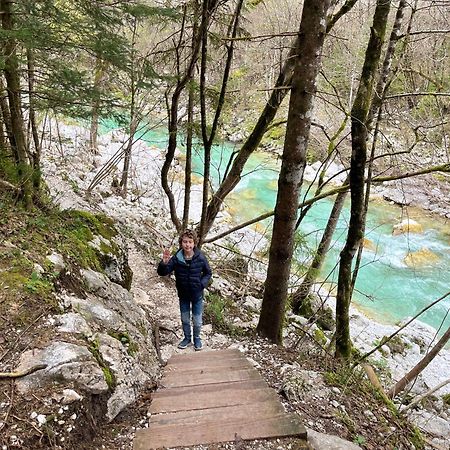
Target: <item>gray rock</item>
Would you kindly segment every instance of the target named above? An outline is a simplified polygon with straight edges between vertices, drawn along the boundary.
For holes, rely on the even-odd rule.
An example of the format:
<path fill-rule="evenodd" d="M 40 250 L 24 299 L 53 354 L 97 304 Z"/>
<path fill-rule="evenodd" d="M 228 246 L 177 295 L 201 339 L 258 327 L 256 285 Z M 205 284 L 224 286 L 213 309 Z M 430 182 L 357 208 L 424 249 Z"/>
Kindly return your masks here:
<path fill-rule="evenodd" d="M 83 335 L 88 336 L 92 335 L 92 331 L 85 319 L 79 314 L 75 313 L 68 313 L 56 317 L 56 323 L 60 332 L 63 332 L 76 334 L 78 333 Z"/>
<path fill-rule="evenodd" d="M 244 302 L 244 306 L 257 311 L 260 311 L 262 303 L 262 299 L 259 299 L 252 296 L 246 296 Z"/>
<path fill-rule="evenodd" d="M 25 393 L 35 388 L 52 384 L 56 380 L 63 382 L 73 382 L 83 390 L 95 394 L 103 393 L 108 391 L 108 387 L 104 378 L 103 372 L 92 355 L 86 347 L 65 342 L 56 341 L 43 349 L 35 349 L 24 352 L 21 356 L 20 363 L 16 371 L 22 371 L 39 364 L 44 364 L 48 366 L 44 369 L 33 373 L 16 381 L 17 387 L 20 392 Z"/>
<path fill-rule="evenodd" d="M 66 266 L 63 256 L 57 253 L 53 252 L 51 255 L 47 256 L 47 258 L 54 266 L 55 270 L 60 271 L 62 271 Z"/>
<path fill-rule="evenodd" d="M 126 407 L 133 403 L 146 383 L 156 377 L 155 365 L 146 367 L 145 373 L 140 360 L 130 355 L 126 346 L 117 339 L 105 334 L 97 334 L 94 338 L 98 344 L 99 351 L 103 359 L 109 367 L 115 378 L 116 385 L 111 396 L 108 401 L 107 406 L 107 416 L 108 420 L 112 420 Z"/>
<path fill-rule="evenodd" d="M 419 428 L 424 430 L 429 433 L 439 438 L 445 439 L 450 443 L 450 423 L 437 415 L 425 410 L 419 411 L 414 411 L 410 414 L 410 418 Z"/>
<path fill-rule="evenodd" d="M 312 449 L 317 450 L 357 450 L 362 448 L 349 441 L 343 439 L 336 436 L 317 432 L 307 427 L 307 439 Z"/>

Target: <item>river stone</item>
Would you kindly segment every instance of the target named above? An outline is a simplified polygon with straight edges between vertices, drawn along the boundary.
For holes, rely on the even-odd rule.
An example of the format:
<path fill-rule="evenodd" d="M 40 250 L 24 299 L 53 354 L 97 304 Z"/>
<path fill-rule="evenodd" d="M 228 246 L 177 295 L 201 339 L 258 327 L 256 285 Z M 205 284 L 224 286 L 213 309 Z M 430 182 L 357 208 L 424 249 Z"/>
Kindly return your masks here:
<path fill-rule="evenodd" d="M 326 434 L 317 432 L 307 427 L 307 438 L 309 443 L 313 450 L 357 450 L 362 448 L 349 441 L 343 439 L 337 436 L 331 435 Z"/>
<path fill-rule="evenodd" d="M 56 381 L 74 382 L 80 389 L 93 394 L 98 394 L 106 392 L 108 388 L 104 378 L 103 372 L 92 355 L 86 347 L 65 342 L 56 341 L 43 349 L 35 349 L 24 352 L 21 356 L 19 366 L 16 370 L 22 371 L 39 364 L 47 364 L 46 368 L 33 373 L 16 381 L 17 388 L 21 393 L 25 393 L 38 387 L 49 385 Z"/>

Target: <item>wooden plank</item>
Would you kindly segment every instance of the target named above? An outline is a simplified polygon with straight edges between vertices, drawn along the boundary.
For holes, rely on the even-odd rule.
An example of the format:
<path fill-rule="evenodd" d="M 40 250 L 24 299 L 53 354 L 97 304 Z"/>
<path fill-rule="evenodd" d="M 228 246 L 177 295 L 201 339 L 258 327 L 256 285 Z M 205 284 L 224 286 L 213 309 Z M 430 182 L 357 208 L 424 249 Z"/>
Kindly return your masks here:
<path fill-rule="evenodd" d="M 214 384 L 203 386 L 184 387 L 169 389 L 164 389 L 152 394 L 152 402 L 149 409 L 149 413 L 155 413 L 202 409 L 215 407 L 251 404 L 251 403 L 269 400 L 278 400 L 278 396 L 272 389 L 268 388 L 264 380 L 252 380 L 236 383 L 230 383 Z"/>
<path fill-rule="evenodd" d="M 240 369 L 228 372 L 227 371 L 198 373 L 189 377 L 182 373 L 176 373 L 166 376 L 160 381 L 162 386 L 169 388 L 183 386 L 205 385 L 215 383 L 231 382 L 261 379 L 260 374 L 253 368 L 251 369 Z"/>
<path fill-rule="evenodd" d="M 173 371 L 182 370 L 182 371 L 187 370 L 198 368 L 217 367 L 222 367 L 228 365 L 235 365 L 240 364 L 245 365 L 249 367 L 254 367 L 247 359 L 242 357 L 237 357 L 220 359 L 216 358 L 209 360 L 200 359 L 180 360 L 177 362 L 170 362 L 164 369 L 164 373 L 173 372 Z"/>
<path fill-rule="evenodd" d="M 215 351 L 204 350 L 200 352 L 180 353 L 172 355 L 167 362 L 167 364 L 175 363 L 175 362 L 191 360 L 204 360 L 219 359 L 234 358 L 243 357 L 243 354 L 237 349 L 226 349 L 222 350 L 213 350 Z"/>
<path fill-rule="evenodd" d="M 306 438 L 306 431 L 297 416 L 293 415 L 284 414 L 274 417 L 254 420 L 250 417 L 245 421 L 227 421 L 220 423 L 209 423 L 205 426 L 179 425 L 164 425 L 137 431 L 133 446 L 133 450 L 151 450 L 166 447 L 188 446 L 192 445 L 217 443 L 238 440 L 248 440 L 274 437 L 295 436 L 302 438 Z"/>
<path fill-rule="evenodd" d="M 204 377 L 208 375 L 218 374 L 217 375 L 240 371 L 254 371 L 255 369 L 248 363 L 244 361 L 238 361 L 231 364 L 224 363 L 220 365 L 214 366 L 210 366 L 206 365 L 202 367 L 191 367 L 187 369 L 165 370 L 161 379 L 159 383 L 164 386 L 166 381 L 179 376 L 183 375 L 187 378 Z"/>
<path fill-rule="evenodd" d="M 279 401 L 267 400 L 268 401 L 254 402 L 249 404 L 218 407 L 203 409 L 196 411 L 179 411 L 152 415 L 150 421 L 150 427 L 152 430 L 159 426 L 171 424 L 198 426 L 214 423 L 222 423 L 227 420 L 238 421 L 242 420 L 245 421 L 250 417 L 253 419 L 262 419 L 281 415 L 285 413 L 283 406 Z"/>

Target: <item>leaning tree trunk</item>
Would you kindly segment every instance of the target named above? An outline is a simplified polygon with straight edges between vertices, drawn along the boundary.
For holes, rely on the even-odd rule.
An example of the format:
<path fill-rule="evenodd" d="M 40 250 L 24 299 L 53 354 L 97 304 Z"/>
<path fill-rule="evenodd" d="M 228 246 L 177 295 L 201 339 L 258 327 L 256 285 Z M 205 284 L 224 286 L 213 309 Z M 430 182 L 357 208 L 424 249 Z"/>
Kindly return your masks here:
<path fill-rule="evenodd" d="M 16 43 L 12 37 L 8 37 L 3 44 L 4 60 L 4 72 L 8 94 L 9 105 L 9 109 L 11 120 L 11 145 L 15 152 L 17 159 L 16 168 L 20 186 L 20 195 L 25 207 L 31 208 L 33 204 L 32 200 L 33 194 L 31 179 L 31 167 L 27 156 L 27 152 L 24 122 L 22 114 L 21 95 L 20 78 L 16 50 Z M 11 32 L 14 28 L 13 23 L 12 0 L 0 0 L 0 6 L 2 13 L 2 28 L 7 32 Z"/>
<path fill-rule="evenodd" d="M 365 197 L 365 182 L 364 178 L 367 154 L 367 119 L 371 102 L 375 77 L 379 63 L 390 7 L 390 0 L 377 0 L 370 37 L 366 51 L 365 58 L 358 90 L 351 113 L 352 152 L 349 178 L 350 182 L 351 203 L 350 220 L 346 243 L 340 255 L 340 259 L 336 305 L 336 356 L 347 360 L 351 354 L 351 345 L 349 321 L 349 311 L 352 289 L 352 261 L 362 239 L 365 219 L 364 201 Z"/>
<path fill-rule="evenodd" d="M 273 342 L 280 343 L 282 339 L 282 327 L 285 310 L 291 261 L 293 252 L 294 238 L 299 192 L 303 179 L 303 174 L 306 163 L 306 153 L 309 136 L 317 75 L 319 71 L 321 59 L 321 52 L 326 32 L 326 18 L 330 0 L 306 0 L 304 3 L 299 33 L 298 46 L 292 83 L 285 142 L 283 151 L 282 162 L 278 183 L 278 189 L 273 230 L 269 256 L 269 263 L 261 312 L 257 329 L 258 333 Z"/>
<path fill-rule="evenodd" d="M 399 36 L 405 8 L 407 4 L 407 0 L 400 0 L 396 15 L 390 36 L 388 45 L 384 59 L 380 76 L 378 80 L 369 111 L 367 122 L 367 127 L 370 131 L 373 127 L 374 116 L 376 116 L 374 131 L 372 141 L 372 147 L 369 160 L 364 208 L 367 215 L 370 197 L 371 185 L 376 149 L 382 106 L 388 86 L 388 77 L 391 71 L 391 67 L 397 41 Z M 362 259 L 363 247 L 363 241 L 361 241 L 358 250 L 352 278 L 352 285 L 351 290 L 354 290 Z M 363 234 L 365 234 L 365 222 L 363 228 Z"/>
<path fill-rule="evenodd" d="M 338 194 L 336 198 L 326 226 L 320 242 L 312 262 L 300 286 L 294 294 L 292 298 L 292 311 L 296 314 L 298 314 L 300 307 L 309 294 L 312 286 L 316 281 L 318 277 L 327 253 L 329 249 L 332 239 L 335 230 L 347 195 L 347 190 Z"/>
<path fill-rule="evenodd" d="M 202 210 L 198 236 L 199 236 L 199 245 L 200 247 L 209 229 L 207 226 L 207 218 L 209 191 L 210 175 L 211 153 L 212 145 L 214 141 L 225 100 L 227 88 L 235 46 L 235 39 L 237 35 L 243 0 L 238 0 L 229 28 L 230 42 L 226 44 L 227 54 L 223 74 L 221 88 L 209 136 L 207 134 L 206 111 L 205 83 L 207 52 L 207 36 L 206 29 L 202 41 L 201 75 L 200 84 L 201 114 L 201 123 L 204 152 L 204 166 L 202 198 Z M 204 12 L 211 14 L 205 8 Z"/>
<path fill-rule="evenodd" d="M 169 137 L 167 150 L 164 162 L 161 171 L 161 184 L 168 200 L 171 219 L 177 231 L 181 234 L 182 228 L 182 223 L 178 217 L 176 209 L 176 201 L 169 182 L 169 171 L 174 158 L 177 145 L 178 129 L 178 108 L 181 95 L 188 83 L 193 77 L 198 58 L 201 42 L 201 37 L 203 32 L 203 28 L 209 24 L 202 22 L 199 28 L 194 27 L 194 34 L 197 30 L 197 34 L 193 36 L 193 42 L 189 59 L 186 65 L 186 70 L 182 76 L 180 66 L 179 53 L 184 37 L 185 22 L 187 14 L 187 7 L 185 4 L 182 30 L 176 51 L 177 59 L 178 80 L 171 98 L 170 105 L 168 105 L 168 131 Z"/>
<path fill-rule="evenodd" d="M 447 343 L 450 339 L 450 326 L 438 342 L 431 350 L 430 352 L 425 355 L 419 363 L 415 366 L 401 379 L 392 387 L 388 393 L 389 398 L 394 398 L 399 392 L 403 391 L 408 384 L 413 380 L 423 371 L 439 352 Z"/>

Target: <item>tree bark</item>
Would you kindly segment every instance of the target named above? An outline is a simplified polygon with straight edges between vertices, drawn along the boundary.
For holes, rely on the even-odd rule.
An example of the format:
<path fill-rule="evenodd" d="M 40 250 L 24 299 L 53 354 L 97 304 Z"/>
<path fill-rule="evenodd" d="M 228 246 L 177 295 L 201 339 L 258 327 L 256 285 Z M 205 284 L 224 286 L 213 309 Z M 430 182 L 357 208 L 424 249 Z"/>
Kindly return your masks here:
<path fill-rule="evenodd" d="M 303 180 L 303 174 L 306 163 L 306 152 L 309 136 L 317 75 L 319 71 L 321 59 L 321 52 L 326 32 L 326 19 L 330 1 L 305 0 L 303 8 L 294 70 L 282 162 L 279 178 L 274 223 L 269 255 L 269 263 L 261 312 L 257 329 L 259 334 L 276 343 L 281 343 L 283 322 L 293 248 L 299 191 Z"/>
<path fill-rule="evenodd" d="M 345 245 L 340 255 L 340 259 L 336 305 L 336 357 L 349 359 L 351 354 L 351 345 L 349 321 L 349 308 L 351 299 L 352 263 L 355 254 L 363 237 L 363 233 L 365 218 L 364 200 L 365 196 L 365 180 L 364 176 L 367 154 L 367 120 L 374 86 L 374 82 L 380 58 L 390 7 L 390 0 L 377 0 L 370 37 L 366 51 L 360 82 L 351 113 L 352 154 L 349 178 L 350 184 L 351 204 L 349 228 Z"/>
<path fill-rule="evenodd" d="M 23 116 L 22 114 L 20 80 L 16 50 L 16 43 L 12 37 L 8 37 L 5 41 L 3 46 L 5 62 L 4 71 L 8 96 L 11 121 L 11 145 L 15 152 L 17 159 L 16 165 L 18 178 L 20 182 L 21 198 L 26 208 L 31 208 L 33 204 L 32 200 L 33 194 L 31 179 L 32 174 L 31 171 L 30 161 L 28 160 Z M 0 6 L 2 13 L 2 26 L 3 30 L 10 32 L 14 29 L 13 22 L 12 0 L 0 0 Z"/>
<path fill-rule="evenodd" d="M 96 97 L 93 99 L 91 107 L 91 121 L 89 139 L 89 145 L 90 151 L 94 154 L 98 154 L 98 133 L 100 110 L 100 104 L 101 88 L 106 76 L 107 63 L 97 56 L 95 66 L 94 85 L 94 89 Z"/>
<path fill-rule="evenodd" d="M 206 53 L 207 38 L 206 31 L 203 39 L 202 52 L 202 65 L 200 87 L 201 85 L 201 95 L 202 101 L 201 105 L 202 109 L 202 133 L 204 148 L 204 172 L 201 219 L 199 229 L 199 245 L 200 247 L 209 229 L 207 223 L 208 210 L 210 163 L 212 146 L 216 133 L 225 100 L 226 91 L 234 52 L 234 39 L 237 34 L 243 0 L 238 0 L 229 28 L 229 34 L 232 39 L 227 45 L 227 55 L 222 80 L 221 89 L 209 137 L 207 136 L 206 111 L 205 99 L 204 95 L 205 89 L 205 79 L 207 51 Z M 206 14 L 211 14 L 207 10 Z"/>
<path fill-rule="evenodd" d="M 180 97 L 188 82 L 192 79 L 194 71 L 198 58 L 201 42 L 201 38 L 203 31 L 203 27 L 207 27 L 207 24 L 202 21 L 197 34 L 193 36 L 193 43 L 189 60 L 184 74 L 178 73 L 179 77 L 172 95 L 170 105 L 168 105 L 168 130 L 169 134 L 168 145 L 165 159 L 161 171 L 161 181 L 162 187 L 168 199 L 171 219 L 178 233 L 182 232 L 182 223 L 178 217 L 176 209 L 176 204 L 174 195 L 171 189 L 168 176 L 170 168 L 174 158 L 177 144 L 178 128 L 178 108 Z M 180 34 L 182 39 L 184 33 L 186 14 L 186 7 L 183 21 L 182 30 Z M 179 64 L 179 59 L 177 59 L 177 68 L 180 69 Z"/>
<path fill-rule="evenodd" d="M 33 173 L 33 194 L 39 202 L 39 197 L 41 189 L 41 172 L 40 168 L 41 154 L 42 152 L 37 123 L 35 105 L 35 73 L 34 56 L 31 49 L 27 48 L 26 55 L 27 53 L 27 59 L 29 98 L 29 120 L 33 139 L 34 151 L 29 150 L 29 158 L 32 163 Z"/>

